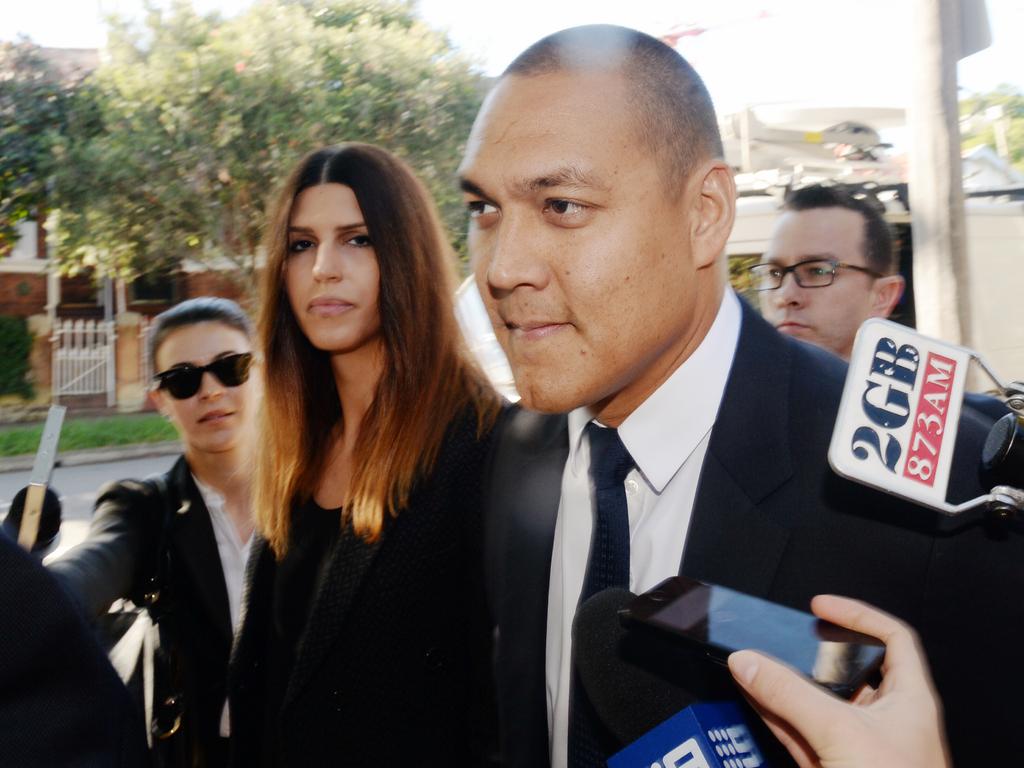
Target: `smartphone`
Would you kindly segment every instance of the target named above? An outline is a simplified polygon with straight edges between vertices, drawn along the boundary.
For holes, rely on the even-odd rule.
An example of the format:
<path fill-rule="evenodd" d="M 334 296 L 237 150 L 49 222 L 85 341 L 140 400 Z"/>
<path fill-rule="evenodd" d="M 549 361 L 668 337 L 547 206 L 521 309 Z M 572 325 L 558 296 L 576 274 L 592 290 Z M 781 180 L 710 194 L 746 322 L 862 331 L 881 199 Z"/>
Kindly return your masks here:
<path fill-rule="evenodd" d="M 635 599 L 618 613 L 624 626 L 647 626 L 668 632 L 703 652 L 714 661 L 724 664 L 732 652 L 744 649 L 758 650 L 789 664 L 825 688 L 848 699 L 878 671 L 885 654 L 884 644 L 876 638 L 837 626 L 807 613 L 723 587 L 704 583 L 680 576 L 668 579 Z"/>

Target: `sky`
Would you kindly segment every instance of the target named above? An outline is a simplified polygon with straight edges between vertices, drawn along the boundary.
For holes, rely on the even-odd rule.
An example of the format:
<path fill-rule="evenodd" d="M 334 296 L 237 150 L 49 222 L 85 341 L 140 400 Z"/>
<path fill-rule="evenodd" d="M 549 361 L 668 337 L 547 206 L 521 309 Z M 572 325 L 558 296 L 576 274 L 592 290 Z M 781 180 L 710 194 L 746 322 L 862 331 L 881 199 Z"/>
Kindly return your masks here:
<path fill-rule="evenodd" d="M 702 74 L 721 114 L 749 106 L 780 103 L 853 106 L 905 107 L 910 95 L 912 11 L 915 0 L 616 0 L 518 0 L 499 4 L 451 0 L 418 0 L 419 14 L 431 24 L 447 31 L 453 43 L 471 55 L 488 74 L 497 74 L 522 49 L 549 32 L 583 23 L 616 23 L 661 36 L 675 29 L 690 31 L 676 47 Z M 64 47 L 100 47 L 104 42 L 103 14 L 113 12 L 138 17 L 143 0 L 5 0 L 0 20 L 0 39 L 13 39 L 22 32 L 41 45 Z M 963 95 L 989 90 L 1004 81 L 1024 90 L 1024 57 L 1020 50 L 1024 11 L 1023 0 L 987 0 L 993 46 L 960 61 L 959 80 Z M 250 4 L 250 0 L 192 0 L 196 9 L 231 15 Z"/>

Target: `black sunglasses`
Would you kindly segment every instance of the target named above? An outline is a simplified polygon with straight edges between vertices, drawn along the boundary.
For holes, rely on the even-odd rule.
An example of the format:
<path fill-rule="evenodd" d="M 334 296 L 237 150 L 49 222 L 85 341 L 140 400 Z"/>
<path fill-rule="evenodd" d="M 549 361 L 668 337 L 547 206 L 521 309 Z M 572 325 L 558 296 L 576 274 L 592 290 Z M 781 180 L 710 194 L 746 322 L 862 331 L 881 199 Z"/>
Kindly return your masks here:
<path fill-rule="evenodd" d="M 157 383 L 157 389 L 166 389 L 173 398 L 181 400 L 191 397 L 199 391 L 204 373 L 210 372 L 226 387 L 236 387 L 248 381 L 253 356 L 250 352 L 232 354 L 219 358 L 204 366 L 197 366 L 187 363 L 181 364 L 154 375 L 154 379 Z"/>

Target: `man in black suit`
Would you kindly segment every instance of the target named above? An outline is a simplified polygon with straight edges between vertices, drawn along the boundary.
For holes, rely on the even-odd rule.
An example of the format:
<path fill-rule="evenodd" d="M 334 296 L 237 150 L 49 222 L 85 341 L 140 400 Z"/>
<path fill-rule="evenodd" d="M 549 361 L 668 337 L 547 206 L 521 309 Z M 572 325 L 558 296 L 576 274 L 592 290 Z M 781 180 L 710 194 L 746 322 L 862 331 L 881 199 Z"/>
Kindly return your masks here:
<path fill-rule="evenodd" d="M 773 229 L 771 241 L 760 263 L 750 268 L 763 316 L 782 333 L 811 342 L 849 360 L 859 326 L 870 317 L 888 318 L 896 308 L 905 287 L 887 223 L 877 206 L 836 186 L 815 184 L 790 191 Z M 965 403 L 989 418 L 998 419 L 1010 412 L 1001 400 L 982 394 L 968 393 Z"/>
<path fill-rule="evenodd" d="M 1009 741 L 989 737 L 1007 731 L 1024 710 L 1016 696 L 1024 675 L 1010 660 L 1024 622 L 1024 600 L 1018 598 L 1024 552 L 1021 537 L 995 540 L 981 526 L 947 539 L 933 535 L 929 513 L 838 478 L 827 466 L 826 455 L 846 366 L 831 354 L 781 336 L 729 290 L 724 249 L 733 223 L 735 191 L 709 96 L 696 73 L 673 51 L 647 35 L 612 27 L 584 27 L 558 33 L 535 44 L 510 65 L 485 102 L 471 134 L 460 173 L 471 218 L 469 242 L 481 294 L 514 373 L 524 408 L 509 416 L 495 450 L 488 480 L 488 589 L 497 629 L 496 668 L 504 759 L 511 766 L 599 765 L 617 745 L 596 718 L 573 670 L 572 620 L 579 600 L 612 585 L 642 591 L 678 572 L 805 609 L 814 594 L 833 591 L 873 603 L 908 621 L 922 633 L 946 707 L 955 755 L 1006 755 Z M 984 427 L 963 416 L 951 497 L 959 501 L 982 492 L 978 466 Z"/>
<path fill-rule="evenodd" d="M 149 764 L 142 722 L 126 690 L 67 596 L 46 570 L 5 535 L 0 533 L 0 720 L 0 763 L 12 766 L 74 766 L 102 768 L 131 767 Z"/>

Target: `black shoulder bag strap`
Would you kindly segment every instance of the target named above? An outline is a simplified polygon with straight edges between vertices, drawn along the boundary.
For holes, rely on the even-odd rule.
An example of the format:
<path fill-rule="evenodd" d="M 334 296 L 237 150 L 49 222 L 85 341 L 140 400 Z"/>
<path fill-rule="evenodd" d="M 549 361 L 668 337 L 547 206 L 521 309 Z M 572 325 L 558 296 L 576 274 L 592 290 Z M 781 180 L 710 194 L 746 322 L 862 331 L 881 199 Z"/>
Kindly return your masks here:
<path fill-rule="evenodd" d="M 181 728 L 183 713 L 182 696 L 175 683 L 170 655 L 173 651 L 173 632 L 168 633 L 167 611 L 171 564 L 169 545 L 170 532 L 175 513 L 166 476 L 154 475 L 146 480 L 157 492 L 161 502 L 161 518 L 155 553 L 155 566 L 146 586 L 144 595 L 145 607 L 153 625 L 146 634 L 143 649 L 143 702 L 148 741 L 153 747 L 153 740 L 165 740 L 175 735 Z M 158 687 L 161 691 L 160 696 L 155 695 Z"/>
<path fill-rule="evenodd" d="M 155 565 L 148 579 L 144 594 L 145 604 L 155 624 L 159 619 L 159 615 L 162 611 L 161 598 L 165 589 L 169 587 L 170 569 L 169 540 L 170 530 L 174 515 L 174 511 L 166 476 L 162 474 L 157 474 L 147 478 L 146 482 L 153 487 L 160 500 L 161 513 L 160 526 L 155 551 Z"/>

